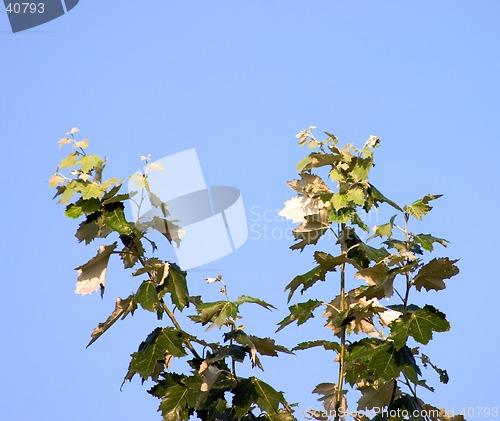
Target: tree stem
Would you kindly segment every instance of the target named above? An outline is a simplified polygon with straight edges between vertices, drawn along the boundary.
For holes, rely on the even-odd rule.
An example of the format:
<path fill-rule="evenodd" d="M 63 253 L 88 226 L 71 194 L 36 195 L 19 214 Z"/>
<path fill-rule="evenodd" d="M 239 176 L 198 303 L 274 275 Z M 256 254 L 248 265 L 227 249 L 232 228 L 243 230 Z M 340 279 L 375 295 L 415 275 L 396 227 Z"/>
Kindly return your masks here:
<path fill-rule="evenodd" d="M 343 394 L 342 393 L 344 377 L 345 377 L 345 360 L 346 338 L 346 326 L 342 326 L 340 335 L 341 345 L 339 360 L 339 369 L 336 393 L 335 412 L 335 421 L 339 421 L 341 416 L 341 412 L 343 412 L 342 401 Z M 345 263 L 342 263 L 340 273 L 340 310 L 342 314 L 345 310 Z M 341 229 L 339 237 L 342 238 L 341 243 L 341 249 L 344 254 L 347 250 L 347 245 L 344 237 L 346 233 L 345 224 L 341 224 Z"/>

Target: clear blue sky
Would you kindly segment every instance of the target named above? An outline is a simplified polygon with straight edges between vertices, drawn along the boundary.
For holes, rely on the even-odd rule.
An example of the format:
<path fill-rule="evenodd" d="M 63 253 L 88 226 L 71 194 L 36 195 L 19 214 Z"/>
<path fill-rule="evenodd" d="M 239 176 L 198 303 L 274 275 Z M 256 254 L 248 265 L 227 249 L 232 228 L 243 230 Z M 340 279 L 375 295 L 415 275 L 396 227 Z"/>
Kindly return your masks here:
<path fill-rule="evenodd" d="M 243 293 L 262 297 L 278 306 L 280 312 L 250 311 L 246 320 L 254 334 L 271 335 L 277 322 L 287 314 L 283 286 L 312 265 L 311 249 L 300 254 L 289 250 L 290 240 L 255 238 L 266 230 L 282 231 L 291 225 L 278 220 L 256 222 L 282 206 L 292 193 L 283 182 L 294 177 L 296 163 L 306 151 L 296 147 L 295 133 L 310 125 L 338 134 L 342 141 L 362 145 L 371 133 L 382 138 L 373 173 L 374 181 L 386 195 L 403 204 L 429 193 L 443 193 L 432 214 L 414 229 L 429 232 L 452 241 L 446 255 L 460 259 L 461 274 L 448 282 L 448 289 L 427 299 L 446 313 L 453 326 L 450 333 L 437 334 L 427 353 L 450 373 L 450 383 L 444 387 L 428 372 L 437 394 L 424 396 L 430 403 L 451 408 L 498 406 L 498 275 L 498 167 L 500 120 L 500 3 L 496 1 L 270 1 L 163 1 L 135 2 L 82 0 L 69 14 L 29 31 L 11 34 L 6 14 L 0 11 L 0 133 L 2 192 L 1 298 L 0 315 L 0 419 L 18 421 L 156 420 L 157 403 L 136 380 L 119 390 L 131 354 L 157 323 L 152 315 L 141 312 L 112 328 L 89 349 L 85 349 L 91 330 L 111 312 L 116 295 L 126 296 L 137 287 L 115 264 L 110 267 L 106 297 L 74 295 L 75 268 L 96 252 L 94 248 L 78 245 L 73 235 L 77 223 L 62 216 L 63 209 L 52 201 L 47 182 L 64 153 L 55 142 L 75 125 L 90 139 L 92 151 L 108 156 L 108 175 L 124 177 L 140 167 L 139 155 L 149 154 L 158 158 L 193 147 L 197 149 L 208 185 L 234 185 L 241 190 L 253 232 L 246 244 L 235 253 L 189 274 L 193 292 L 217 295 L 201 278 L 222 273 L 233 297 Z M 304 409 L 315 402 L 310 390 L 319 382 L 336 380 L 330 355 L 308 353 L 265 360 L 263 377 Z M 324 331 L 319 316 L 310 329 L 289 327 L 277 336 L 281 343 L 291 345 Z"/>

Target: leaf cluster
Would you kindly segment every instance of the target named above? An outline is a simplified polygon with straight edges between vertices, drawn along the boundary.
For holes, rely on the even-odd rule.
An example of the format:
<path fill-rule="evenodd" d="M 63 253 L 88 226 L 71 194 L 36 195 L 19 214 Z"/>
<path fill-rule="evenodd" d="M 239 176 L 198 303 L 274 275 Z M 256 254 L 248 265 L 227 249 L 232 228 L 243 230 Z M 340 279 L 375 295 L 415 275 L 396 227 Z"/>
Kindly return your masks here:
<path fill-rule="evenodd" d="M 316 249 L 313 253 L 315 264 L 308 272 L 297 276 L 286 286 L 289 302 L 297 293 L 313 295 L 317 281 L 332 282 L 336 271 L 340 293 L 328 299 L 312 298 L 289 306 L 289 314 L 279 324 L 278 331 L 294 323 L 301 325 L 314 319 L 315 312 L 322 308 L 326 326 L 333 338 L 320 338 L 299 344 L 293 349 L 302 350 L 319 346 L 335 352 L 339 370 L 337 382 L 323 383 L 317 386 L 313 393 L 320 393 L 325 411 L 334 410 L 338 420 L 341 412 L 347 408 L 347 384 L 361 393 L 357 410 L 410 408 L 422 410 L 429 407 L 417 394 L 421 388 L 432 390 L 423 375 L 422 368 L 430 367 L 436 371 L 442 383 L 449 381 L 446 371 L 431 363 L 427 356 L 420 352 L 420 346 L 428 344 L 435 333 L 448 331 L 450 326 L 445 314 L 430 304 L 420 307 L 410 303 L 410 297 L 416 292 L 446 289 L 446 280 L 458 274 L 457 261 L 446 257 L 427 257 L 438 245 L 446 247 L 448 242 L 444 239 L 425 233 L 416 234 L 410 230 L 411 217 L 419 221 L 432 210 L 431 202 L 442 196 L 429 194 L 408 205 L 401 206 L 381 193 L 369 180 L 369 174 L 374 165 L 374 150 L 381 143 L 378 137 L 370 136 L 361 149 L 349 144 L 341 147 L 336 136 L 325 131 L 326 140 L 318 141 L 310 128 L 298 133 L 299 144 L 313 150 L 297 164 L 298 178 L 287 183 L 297 193 L 279 213 L 298 224 L 293 231 L 296 242 L 289 248 L 302 251 L 308 246 L 316 244 L 329 230 L 336 238 L 335 245 L 327 242 L 328 252 Z M 370 228 L 365 222 L 367 213 L 383 204 L 396 213 L 388 222 Z M 350 290 L 346 290 L 346 276 L 348 266 L 354 273 L 354 278 L 361 283 Z M 329 174 L 327 179 L 320 174 Z M 384 305 L 382 299 L 390 304 Z"/>
<path fill-rule="evenodd" d="M 152 256 L 157 250 L 157 246 L 147 235 L 149 230 L 158 230 L 170 242 L 179 242 L 182 235 L 180 228 L 169 218 L 168 205 L 151 191 L 148 181 L 148 170 L 163 170 L 158 163 L 149 163 L 150 157 L 140 157 L 147 164 L 143 173 L 136 173 L 128 178 L 139 188 L 137 193 L 119 193 L 124 181 L 113 178 L 102 181 L 106 160 L 96 155 L 87 155 L 88 140 L 78 141 L 74 135 L 80 131 L 75 127 L 59 142 L 60 146 L 69 145 L 74 149 L 61 162 L 48 184 L 57 191 L 55 197 L 65 208 L 65 215 L 74 219 L 83 219 L 76 232 L 77 239 L 87 245 L 99 239 L 114 237 L 109 244 L 100 245 L 96 255 L 86 263 L 76 268 L 78 275 L 75 293 L 85 295 L 100 290 L 102 296 L 105 292 L 107 268 L 112 255 L 118 255 L 124 266 L 137 281 L 137 291 L 124 298 L 118 297 L 113 310 L 107 319 L 97 325 L 91 334 L 90 346 L 117 322 L 141 309 L 154 314 L 161 324 L 151 332 L 132 355 L 123 383 L 130 381 L 137 375 L 141 380 L 155 382 L 148 392 L 160 400 L 159 410 L 164 420 L 186 420 L 193 414 L 204 420 L 295 420 L 292 411 L 283 394 L 255 376 L 246 378 L 237 375 L 236 366 L 247 361 L 253 366 L 263 370 L 262 357 L 292 352 L 269 338 L 264 338 L 247 333 L 243 326 L 238 325 L 241 305 L 254 304 L 270 311 L 275 307 L 260 299 L 243 295 L 234 301 L 230 300 L 222 277 L 208 278 L 209 283 L 220 282 L 225 299 L 213 302 L 203 302 L 202 298 L 189 295 L 187 273 L 174 263 Z M 225 330 L 221 342 L 208 342 L 181 327 L 180 315 L 189 309 L 195 310 L 184 321 Z M 124 210 L 126 201 L 131 200 L 140 208 L 146 199 L 160 212 L 148 220 L 127 221 Z M 175 372 L 187 363 L 190 368 L 188 372 Z"/>

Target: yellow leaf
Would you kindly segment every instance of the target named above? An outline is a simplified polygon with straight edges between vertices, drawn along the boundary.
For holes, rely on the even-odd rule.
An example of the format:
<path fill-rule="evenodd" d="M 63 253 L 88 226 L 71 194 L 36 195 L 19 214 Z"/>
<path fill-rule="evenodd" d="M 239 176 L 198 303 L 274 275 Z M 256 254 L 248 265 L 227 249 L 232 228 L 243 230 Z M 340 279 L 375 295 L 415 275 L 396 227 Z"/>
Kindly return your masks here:
<path fill-rule="evenodd" d="M 59 146 L 60 149 L 63 145 L 71 143 L 72 140 L 70 138 L 66 137 L 65 138 L 61 138 L 58 142 Z"/>
<path fill-rule="evenodd" d="M 56 174 L 54 174 L 49 180 L 49 187 L 52 188 L 59 184 L 63 183 L 64 182 L 64 178 Z"/>
<path fill-rule="evenodd" d="M 164 168 L 162 166 L 159 162 L 154 162 L 152 163 L 151 163 L 146 166 L 146 170 L 154 170 L 158 171 L 162 173 L 164 172 Z"/>
<path fill-rule="evenodd" d="M 71 131 L 66 134 L 71 135 L 72 135 L 80 131 L 79 128 L 75 127 L 74 127 L 70 130 Z"/>
<path fill-rule="evenodd" d="M 130 180 L 134 182 L 137 187 L 137 188 L 142 189 L 146 187 L 146 179 L 143 175 L 139 173 L 135 173 L 130 176 L 129 177 Z"/>
<path fill-rule="evenodd" d="M 84 140 L 77 142 L 76 141 L 73 147 L 78 148 L 84 149 L 88 147 L 88 143 L 89 143 L 88 139 L 84 139 Z"/>

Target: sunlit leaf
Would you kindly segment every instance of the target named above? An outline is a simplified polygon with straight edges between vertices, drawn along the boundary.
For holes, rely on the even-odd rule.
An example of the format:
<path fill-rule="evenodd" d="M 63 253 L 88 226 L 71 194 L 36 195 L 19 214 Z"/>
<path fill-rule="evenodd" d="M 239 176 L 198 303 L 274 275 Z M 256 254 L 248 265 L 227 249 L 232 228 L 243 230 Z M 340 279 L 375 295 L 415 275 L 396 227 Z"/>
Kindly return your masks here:
<path fill-rule="evenodd" d="M 53 188 L 59 184 L 64 183 L 65 179 L 57 174 L 54 174 L 49 180 L 49 187 L 52 188 Z"/>
<path fill-rule="evenodd" d="M 98 166 L 102 163 L 102 158 L 96 155 L 84 155 L 86 156 L 82 156 L 78 161 L 78 164 L 81 168 L 84 173 L 87 173 L 94 168 Z"/>
<path fill-rule="evenodd" d="M 413 216 L 418 220 L 422 220 L 422 217 L 428 213 L 433 208 L 428 203 L 431 201 L 442 197 L 442 194 L 434 195 L 428 194 L 422 198 L 403 208 L 404 212 L 409 214 Z"/>
<path fill-rule="evenodd" d="M 289 307 L 290 315 L 286 316 L 282 321 L 278 323 L 279 327 L 276 331 L 279 331 L 288 325 L 296 321 L 298 326 L 304 323 L 309 319 L 314 317 L 313 311 L 324 303 L 318 300 L 308 300 L 307 302 L 299 303 L 293 305 Z"/>
<path fill-rule="evenodd" d="M 290 301 L 293 295 L 298 288 L 301 287 L 301 294 L 313 285 L 318 281 L 324 281 L 327 270 L 320 264 L 305 274 L 296 276 L 285 288 L 285 290 L 289 290 L 288 301 Z"/>
<path fill-rule="evenodd" d="M 162 173 L 164 172 L 164 169 L 162 165 L 158 162 L 155 162 L 147 164 L 146 169 L 147 170 L 153 170 L 158 171 Z"/>
<path fill-rule="evenodd" d="M 459 268 L 454 264 L 459 260 L 451 260 L 447 258 L 435 258 L 425 265 L 421 267 L 414 279 L 413 283 L 419 292 L 424 287 L 427 291 L 432 290 L 441 290 L 446 287 L 443 280 L 451 278 L 459 273 Z"/>
<path fill-rule="evenodd" d="M 165 328 L 157 328 L 152 332 L 148 336 L 140 345 L 138 351 L 133 353 L 128 372 L 123 381 L 131 380 L 136 373 L 140 375 L 145 380 L 152 374 L 158 360 L 162 360 L 166 351 L 175 357 L 181 357 L 187 355 L 183 345 L 183 340 L 179 332 L 170 326 Z"/>
<path fill-rule="evenodd" d="M 258 298 L 243 295 L 238 297 L 237 301 L 235 301 L 236 304 L 251 303 L 253 303 L 261 306 L 268 310 L 275 309 L 277 308 L 274 306 Z"/>
<path fill-rule="evenodd" d="M 280 403 L 286 402 L 282 393 L 277 391 L 269 385 L 255 377 L 249 377 L 251 378 L 241 380 L 233 391 L 234 395 L 232 402 L 235 410 L 236 416 L 239 418 L 246 414 L 252 405 L 256 404 L 261 410 L 271 414 L 278 413 Z"/>
<path fill-rule="evenodd" d="M 83 265 L 76 268 L 78 275 L 78 280 L 76 284 L 76 288 L 75 293 L 82 295 L 90 294 L 95 291 L 97 291 L 106 284 L 106 275 L 109 258 L 111 254 L 115 249 L 117 245 L 116 242 L 109 246 L 105 246 L 101 245 L 96 256 Z"/>
<path fill-rule="evenodd" d="M 63 145 L 71 143 L 73 141 L 70 138 L 66 137 L 62 138 L 58 141 L 58 143 L 60 149 Z"/>
<path fill-rule="evenodd" d="M 59 165 L 59 168 L 64 168 L 73 167 L 75 164 L 79 156 L 78 152 L 74 151 L 75 152 L 70 153 L 67 157 L 63 159 Z"/>
<path fill-rule="evenodd" d="M 106 331 L 107 331 L 120 317 L 122 321 L 129 313 L 133 315 L 137 307 L 133 294 L 125 299 L 117 298 L 114 311 L 111 314 L 106 320 L 105 322 L 99 324 L 94 330 L 91 335 L 92 339 L 87 346 L 88 347 L 93 343 Z"/>
<path fill-rule="evenodd" d="M 176 384 L 166 389 L 165 393 L 160 404 L 160 409 L 164 420 L 173 421 L 183 421 L 188 420 L 189 416 L 187 399 L 188 400 L 189 389 L 181 384 Z"/>
<path fill-rule="evenodd" d="M 156 311 L 160 304 L 158 299 L 158 295 L 156 289 L 156 285 L 151 281 L 143 281 L 135 295 L 135 301 L 144 309 L 152 312 Z"/>
<path fill-rule="evenodd" d="M 340 352 L 341 346 L 339 343 L 325 340 L 313 340 L 315 341 L 310 341 L 302 342 L 298 344 L 293 348 L 292 347 L 292 351 L 309 349 L 311 348 L 318 347 L 322 347 L 326 350 L 330 350 L 338 352 Z"/>
<path fill-rule="evenodd" d="M 105 225 L 112 230 L 117 232 L 120 234 L 127 234 L 131 232 L 131 227 L 126 218 L 124 212 L 124 207 L 123 203 L 119 202 L 115 202 L 104 206 L 104 210 L 103 214 L 104 220 Z"/>
<path fill-rule="evenodd" d="M 435 243 L 441 244 L 443 247 L 447 247 L 447 240 L 440 238 L 435 237 L 429 234 L 418 234 L 413 237 L 413 241 L 416 243 L 421 245 L 425 250 L 429 251 L 433 251 L 434 248 L 433 245 Z"/>
<path fill-rule="evenodd" d="M 405 345 L 410 336 L 419 343 L 426 344 L 433 338 L 433 332 L 444 332 L 450 330 L 450 325 L 446 318 L 445 314 L 441 312 L 431 305 L 425 305 L 424 307 L 408 313 L 396 320 L 390 325 L 391 331 L 391 337 L 394 342 L 394 346 L 398 349 Z"/>
<path fill-rule="evenodd" d="M 169 269 L 167 279 L 166 277 L 167 287 L 167 291 L 170 293 L 172 302 L 175 305 L 181 310 L 189 305 L 189 294 L 186 279 L 186 273 L 180 270 L 180 268 L 176 265 L 171 265 Z"/>
<path fill-rule="evenodd" d="M 74 143 L 73 147 L 78 148 L 85 149 L 87 148 L 89 143 L 88 139 L 83 139 L 85 140 L 79 141 Z"/>

